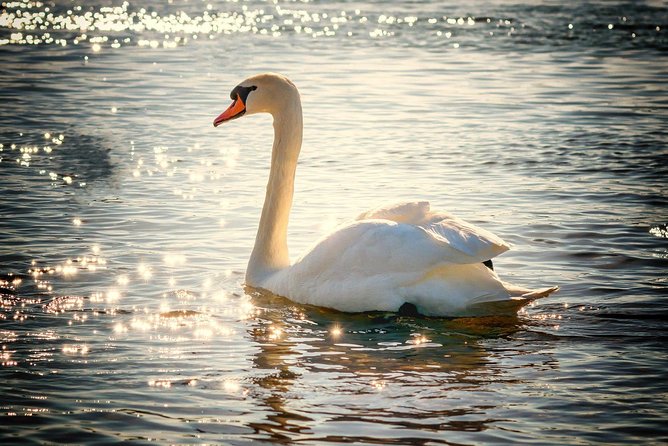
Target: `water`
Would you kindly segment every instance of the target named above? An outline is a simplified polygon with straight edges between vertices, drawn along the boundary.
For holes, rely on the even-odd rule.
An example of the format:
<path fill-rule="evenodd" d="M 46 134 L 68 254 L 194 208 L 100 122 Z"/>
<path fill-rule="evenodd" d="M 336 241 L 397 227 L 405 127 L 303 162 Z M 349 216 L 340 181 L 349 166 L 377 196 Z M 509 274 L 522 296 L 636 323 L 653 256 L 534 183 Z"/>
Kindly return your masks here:
<path fill-rule="evenodd" d="M 668 237 L 668 62 L 668 9 L 664 2 L 479 2 L 475 3 L 209 2 L 171 1 L 158 3 L 4 2 L 0 14 L 0 294 L 0 434 L 3 444 L 56 442 L 103 443 L 334 444 L 614 444 L 664 443 L 668 440 L 666 349 Z M 561 291 L 512 318 L 432 319 L 380 314 L 350 315 L 299 305 L 243 289 L 243 278 L 263 200 L 272 134 L 269 117 L 251 117 L 214 129 L 210 123 L 229 103 L 229 91 L 246 76 L 268 70 L 285 73 L 300 87 L 304 104 L 305 131 L 289 237 L 293 257 L 328 229 L 370 207 L 400 199 L 424 199 L 495 232 L 515 246 L 494 263 L 503 278 L 527 286 L 561 285 Z"/>

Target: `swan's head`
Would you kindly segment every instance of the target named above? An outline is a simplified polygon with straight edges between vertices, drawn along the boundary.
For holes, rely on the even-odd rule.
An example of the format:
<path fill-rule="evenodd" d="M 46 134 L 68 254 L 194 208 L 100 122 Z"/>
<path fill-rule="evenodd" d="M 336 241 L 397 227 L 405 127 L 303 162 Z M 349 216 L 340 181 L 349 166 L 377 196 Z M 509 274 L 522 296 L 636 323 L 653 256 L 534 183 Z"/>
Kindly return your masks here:
<path fill-rule="evenodd" d="M 230 97 L 233 103 L 213 121 L 214 128 L 225 122 L 247 115 L 258 113 L 270 113 L 275 117 L 282 111 L 294 104 L 299 104 L 299 95 L 295 86 L 290 80 L 280 74 L 266 73 L 253 76 L 245 80 L 231 90 Z"/>

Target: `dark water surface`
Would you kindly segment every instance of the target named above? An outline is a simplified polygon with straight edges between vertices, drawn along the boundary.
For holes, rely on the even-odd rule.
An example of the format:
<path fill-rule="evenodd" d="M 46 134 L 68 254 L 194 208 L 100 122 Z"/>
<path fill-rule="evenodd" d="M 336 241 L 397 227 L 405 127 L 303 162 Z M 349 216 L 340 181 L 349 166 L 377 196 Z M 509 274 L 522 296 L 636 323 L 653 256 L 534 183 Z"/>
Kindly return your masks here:
<path fill-rule="evenodd" d="M 668 442 L 668 298 L 668 5 L 664 2 L 315 2 L 169 1 L 151 2 L 2 2 L 0 27 L 0 444 L 70 443 L 309 444 L 658 444 Z M 349 315 L 299 305 L 243 290 L 243 278 L 264 196 L 272 134 L 269 117 L 252 117 L 215 130 L 210 123 L 228 104 L 229 90 L 248 75 L 268 70 L 286 73 L 301 89 L 306 129 L 290 229 L 290 251 L 295 257 L 328 229 L 370 207 L 400 199 L 424 199 L 495 232 L 515 246 L 494 263 L 505 280 L 528 286 L 561 285 L 561 291 L 509 319 L 426 319 L 383 314 Z"/>

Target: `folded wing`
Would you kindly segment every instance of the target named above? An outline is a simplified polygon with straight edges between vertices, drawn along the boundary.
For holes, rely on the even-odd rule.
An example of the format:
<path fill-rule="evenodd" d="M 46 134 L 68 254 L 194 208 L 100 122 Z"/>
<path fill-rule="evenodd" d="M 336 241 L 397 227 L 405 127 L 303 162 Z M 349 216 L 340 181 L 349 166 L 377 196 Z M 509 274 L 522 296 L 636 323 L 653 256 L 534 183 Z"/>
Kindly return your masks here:
<path fill-rule="evenodd" d="M 492 233 L 445 212 L 437 211 L 431 211 L 429 202 L 423 201 L 416 202 L 406 202 L 383 207 L 368 211 L 359 215 L 356 220 L 382 219 L 416 226 L 434 238 L 436 242 L 446 244 L 463 254 L 461 263 L 469 263 L 486 261 L 508 250 L 510 246 L 500 238 Z"/>

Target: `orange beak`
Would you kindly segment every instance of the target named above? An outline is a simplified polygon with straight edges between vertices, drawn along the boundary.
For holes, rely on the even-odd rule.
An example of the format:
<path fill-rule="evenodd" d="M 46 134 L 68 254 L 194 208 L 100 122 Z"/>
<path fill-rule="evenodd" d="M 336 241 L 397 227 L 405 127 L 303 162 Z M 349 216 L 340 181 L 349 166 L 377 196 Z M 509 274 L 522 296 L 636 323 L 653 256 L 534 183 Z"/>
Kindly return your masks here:
<path fill-rule="evenodd" d="M 246 107 L 243 101 L 239 95 L 237 95 L 237 99 L 221 114 L 213 121 L 214 128 L 225 122 L 241 117 L 246 111 Z"/>

